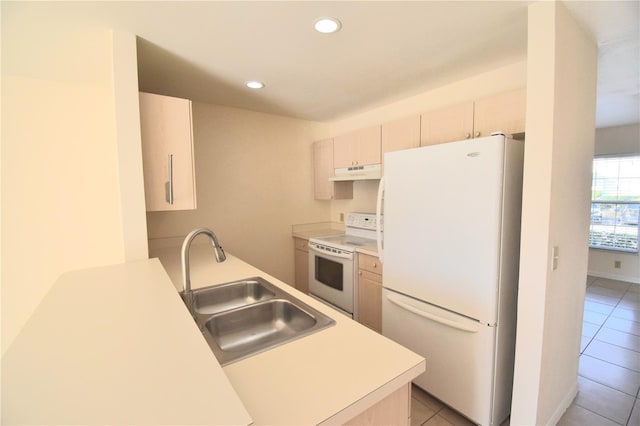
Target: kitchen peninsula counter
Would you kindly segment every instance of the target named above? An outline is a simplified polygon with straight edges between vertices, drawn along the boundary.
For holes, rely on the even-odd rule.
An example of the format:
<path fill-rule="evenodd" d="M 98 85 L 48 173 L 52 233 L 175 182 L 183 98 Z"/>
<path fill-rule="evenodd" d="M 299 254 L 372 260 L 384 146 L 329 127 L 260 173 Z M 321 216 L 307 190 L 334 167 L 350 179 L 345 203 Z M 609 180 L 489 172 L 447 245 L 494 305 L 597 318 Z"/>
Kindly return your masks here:
<path fill-rule="evenodd" d="M 86 425 L 177 424 L 252 424 L 252 419 L 189 314 L 159 261 L 153 259 L 66 273 L 57 280 L 2 358 L 2 424 L 82 424 Z"/>
<path fill-rule="evenodd" d="M 194 243 L 191 250 L 191 280 L 194 288 L 256 276 L 260 276 L 335 319 L 336 325 L 223 367 L 219 364 L 178 295 L 181 279 L 179 248 L 158 249 L 153 255 L 159 258 L 129 263 L 66 273 L 55 283 L 2 359 L 2 424 L 293 424 L 341 424 L 395 394 L 426 369 L 423 358 L 332 310 L 273 277 L 231 255 L 222 263 L 216 264 L 211 245 Z"/>

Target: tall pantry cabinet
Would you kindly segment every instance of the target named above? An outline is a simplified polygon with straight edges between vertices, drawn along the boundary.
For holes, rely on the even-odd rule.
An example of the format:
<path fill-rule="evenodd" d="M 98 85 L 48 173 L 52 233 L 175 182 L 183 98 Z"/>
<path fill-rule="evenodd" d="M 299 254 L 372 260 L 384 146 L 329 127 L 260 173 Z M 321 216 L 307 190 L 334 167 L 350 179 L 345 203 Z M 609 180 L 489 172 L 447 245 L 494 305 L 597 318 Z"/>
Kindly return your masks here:
<path fill-rule="evenodd" d="M 144 179 L 146 206 L 147 211 L 187 210 L 196 208 L 195 174 L 193 146 L 192 115 L 192 109 L 190 100 L 148 93 L 139 92 Z"/>

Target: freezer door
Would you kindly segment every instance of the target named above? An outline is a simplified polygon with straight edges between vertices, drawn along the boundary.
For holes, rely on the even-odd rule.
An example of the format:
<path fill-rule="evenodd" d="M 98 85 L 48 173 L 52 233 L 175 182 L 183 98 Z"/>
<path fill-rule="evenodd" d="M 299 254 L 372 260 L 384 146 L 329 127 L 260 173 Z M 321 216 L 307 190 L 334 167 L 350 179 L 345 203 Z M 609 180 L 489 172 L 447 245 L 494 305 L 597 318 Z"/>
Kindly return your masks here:
<path fill-rule="evenodd" d="M 494 401 L 494 363 L 495 327 L 491 327 L 399 294 L 383 289 L 383 334 L 426 358 L 426 372 L 414 379 L 414 383 L 480 425 L 498 424 L 507 417 L 510 401 Z"/>
<path fill-rule="evenodd" d="M 502 215 L 503 163 L 505 144 L 504 135 L 445 144 L 385 154 L 384 237 L 384 265 L 383 286 L 490 324 L 497 323 L 497 304 Z"/>

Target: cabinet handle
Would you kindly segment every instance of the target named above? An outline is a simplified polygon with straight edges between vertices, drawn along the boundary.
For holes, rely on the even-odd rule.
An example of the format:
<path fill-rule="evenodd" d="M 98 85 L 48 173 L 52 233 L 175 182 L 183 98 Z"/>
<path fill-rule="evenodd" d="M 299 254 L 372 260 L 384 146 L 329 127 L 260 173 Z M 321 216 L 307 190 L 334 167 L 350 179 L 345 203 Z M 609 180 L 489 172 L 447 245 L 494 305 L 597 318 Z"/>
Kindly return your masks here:
<path fill-rule="evenodd" d="M 166 201 L 172 206 L 174 202 L 173 187 L 173 155 L 169 153 L 168 158 L 168 180 L 165 184 L 165 191 Z"/>
<path fill-rule="evenodd" d="M 361 276 L 362 275 L 362 271 L 358 271 L 358 275 Z"/>
<path fill-rule="evenodd" d="M 465 139 L 469 139 L 471 138 L 471 134 L 470 133 L 466 133 L 465 135 Z"/>
<path fill-rule="evenodd" d="M 480 137 L 481 133 L 482 132 L 478 131 L 475 133 L 475 137 Z"/>
<path fill-rule="evenodd" d="M 377 263 L 374 262 L 373 265 L 374 268 L 377 268 Z"/>

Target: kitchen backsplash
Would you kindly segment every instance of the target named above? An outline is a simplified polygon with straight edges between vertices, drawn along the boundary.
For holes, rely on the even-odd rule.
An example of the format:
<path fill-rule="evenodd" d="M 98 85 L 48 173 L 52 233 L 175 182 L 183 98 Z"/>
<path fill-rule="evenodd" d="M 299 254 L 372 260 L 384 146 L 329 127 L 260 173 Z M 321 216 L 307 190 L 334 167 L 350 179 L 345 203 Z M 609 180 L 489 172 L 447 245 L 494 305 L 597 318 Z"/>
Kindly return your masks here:
<path fill-rule="evenodd" d="M 335 200 L 331 201 L 331 221 L 340 222 L 340 214 L 343 213 L 345 215 L 350 212 L 356 212 L 375 213 L 377 196 L 379 183 L 379 180 L 364 180 L 360 181 L 354 181 L 353 192 L 353 199 L 343 200 Z"/>

